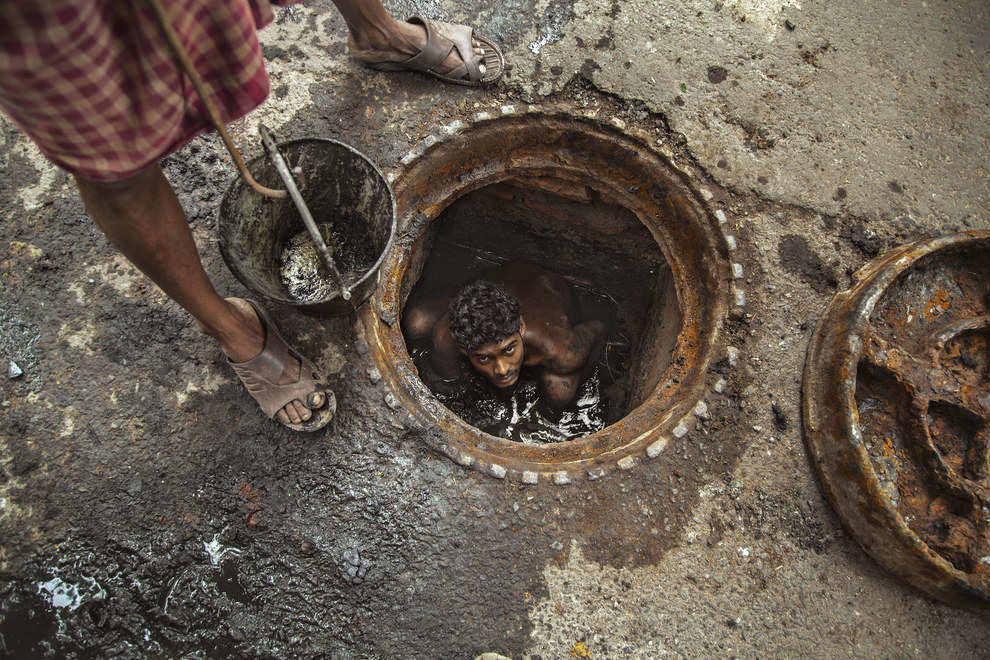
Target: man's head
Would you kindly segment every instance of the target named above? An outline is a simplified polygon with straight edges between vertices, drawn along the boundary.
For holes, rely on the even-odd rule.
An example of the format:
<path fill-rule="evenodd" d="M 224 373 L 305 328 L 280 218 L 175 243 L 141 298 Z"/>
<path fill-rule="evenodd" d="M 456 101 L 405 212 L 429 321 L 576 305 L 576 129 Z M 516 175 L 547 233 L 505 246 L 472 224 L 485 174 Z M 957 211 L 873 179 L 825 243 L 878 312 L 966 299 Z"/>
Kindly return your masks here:
<path fill-rule="evenodd" d="M 520 314 L 519 301 L 501 286 L 484 280 L 479 280 L 462 288 L 450 303 L 449 310 L 451 335 L 462 353 L 468 357 L 474 367 L 478 371 L 497 387 L 509 387 L 517 381 L 524 357 L 523 335 L 525 327 Z"/>

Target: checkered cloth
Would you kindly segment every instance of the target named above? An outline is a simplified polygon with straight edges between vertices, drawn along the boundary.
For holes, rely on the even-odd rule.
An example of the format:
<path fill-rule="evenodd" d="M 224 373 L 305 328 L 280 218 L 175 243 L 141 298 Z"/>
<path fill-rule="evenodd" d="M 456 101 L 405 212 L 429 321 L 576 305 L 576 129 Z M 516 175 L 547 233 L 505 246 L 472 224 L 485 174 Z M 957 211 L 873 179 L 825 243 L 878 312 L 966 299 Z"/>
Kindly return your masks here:
<path fill-rule="evenodd" d="M 169 154 L 213 126 L 191 84 L 177 69 L 177 64 L 145 0 L 1 0 L 0 9 L 0 110 L 32 139 L 49 159 L 69 172 L 94 181 L 121 180 Z M 256 31 L 274 18 L 269 0 L 160 0 L 223 119 L 227 122 L 251 111 L 266 98 L 269 88 Z"/>

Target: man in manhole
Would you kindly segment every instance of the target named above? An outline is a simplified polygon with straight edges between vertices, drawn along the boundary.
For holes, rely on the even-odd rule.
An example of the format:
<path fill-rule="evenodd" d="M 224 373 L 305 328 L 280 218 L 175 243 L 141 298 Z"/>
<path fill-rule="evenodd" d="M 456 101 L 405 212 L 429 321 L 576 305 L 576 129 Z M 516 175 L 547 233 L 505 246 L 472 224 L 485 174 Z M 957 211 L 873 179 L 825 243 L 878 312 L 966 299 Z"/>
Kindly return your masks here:
<path fill-rule="evenodd" d="M 430 340 L 429 362 L 436 375 L 449 385 L 463 378 L 464 357 L 477 373 L 499 390 L 507 391 L 515 387 L 524 373 L 532 373 L 538 386 L 538 396 L 534 399 L 542 416 L 552 421 L 559 421 L 563 411 L 574 403 L 595 371 L 606 337 L 605 327 L 601 320 L 582 321 L 574 295 L 563 277 L 530 263 L 512 262 L 461 288 L 449 303 L 441 297 L 407 309 L 402 322 L 409 345 Z"/>

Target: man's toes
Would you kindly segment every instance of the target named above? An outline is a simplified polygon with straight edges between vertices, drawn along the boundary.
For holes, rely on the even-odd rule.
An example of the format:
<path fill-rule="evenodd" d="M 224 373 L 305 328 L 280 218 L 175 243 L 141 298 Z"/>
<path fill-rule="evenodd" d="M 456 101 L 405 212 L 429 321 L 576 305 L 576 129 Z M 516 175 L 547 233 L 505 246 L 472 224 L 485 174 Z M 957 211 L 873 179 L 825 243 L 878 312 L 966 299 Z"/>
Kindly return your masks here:
<path fill-rule="evenodd" d="M 292 407 L 294 410 L 299 421 L 305 422 L 312 418 L 312 411 L 300 401 L 297 400 L 292 402 L 288 407 Z"/>
<path fill-rule="evenodd" d="M 308 404 L 310 409 L 315 410 L 321 408 L 325 404 L 326 400 L 325 394 L 322 392 L 312 392 L 308 398 Z"/>
<path fill-rule="evenodd" d="M 275 414 L 280 422 L 287 423 L 298 424 L 309 420 L 312 416 L 311 411 L 299 401 L 292 401 Z"/>

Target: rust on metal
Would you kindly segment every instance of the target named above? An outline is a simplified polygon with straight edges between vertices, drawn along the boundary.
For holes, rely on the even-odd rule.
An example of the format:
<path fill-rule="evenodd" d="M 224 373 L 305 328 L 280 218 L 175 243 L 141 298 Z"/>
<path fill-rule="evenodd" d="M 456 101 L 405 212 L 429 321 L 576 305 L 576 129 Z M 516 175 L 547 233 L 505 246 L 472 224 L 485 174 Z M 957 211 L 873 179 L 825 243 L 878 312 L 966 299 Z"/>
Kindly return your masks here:
<path fill-rule="evenodd" d="M 971 232 L 903 246 L 868 264 L 858 275 L 858 285 L 834 298 L 811 340 L 802 388 L 806 442 L 828 497 L 852 535 L 880 563 L 913 586 L 954 606 L 990 610 L 990 321 L 990 232 Z"/>
<path fill-rule="evenodd" d="M 433 447 L 464 466 L 472 466 L 498 478 L 569 483 L 572 476 L 595 475 L 632 455 L 654 456 L 659 445 L 703 397 L 709 363 L 719 345 L 722 326 L 727 315 L 732 280 L 726 243 L 715 221 L 679 171 L 639 139 L 588 118 L 570 115 L 526 112 L 479 120 L 467 126 L 457 126 L 402 161 L 406 166 L 394 181 L 399 227 L 395 246 L 383 266 L 381 285 L 360 313 L 359 326 L 385 382 L 414 416 L 436 431 Z M 454 201 L 474 191 L 507 181 L 578 200 L 585 190 L 594 190 L 601 198 L 630 210 L 648 231 L 668 266 L 678 322 L 660 332 L 644 332 L 628 391 L 637 405 L 620 421 L 586 438 L 542 446 L 523 444 L 488 435 L 467 424 L 440 404 L 417 376 L 399 326 L 403 304 L 420 276 L 432 238 L 432 223 Z"/>

